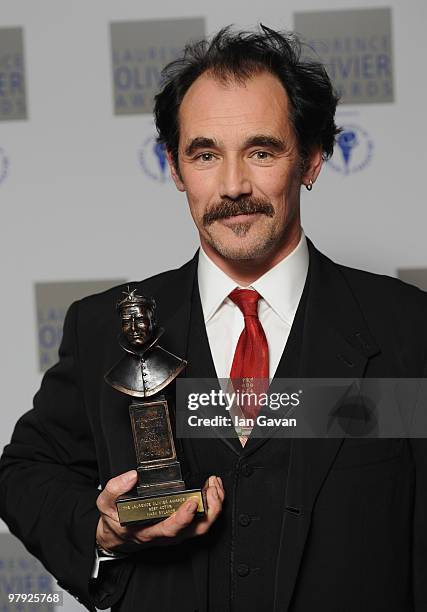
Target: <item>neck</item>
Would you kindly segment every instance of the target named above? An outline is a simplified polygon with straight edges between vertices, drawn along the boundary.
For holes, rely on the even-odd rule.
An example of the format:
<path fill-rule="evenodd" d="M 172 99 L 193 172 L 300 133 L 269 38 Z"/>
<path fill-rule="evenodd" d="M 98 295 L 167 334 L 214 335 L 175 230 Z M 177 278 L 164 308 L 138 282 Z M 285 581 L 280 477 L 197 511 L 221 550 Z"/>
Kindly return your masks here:
<path fill-rule="evenodd" d="M 278 247 L 275 251 L 262 258 L 257 259 L 239 260 L 234 260 L 228 259 L 219 254 L 214 248 L 201 237 L 201 245 L 208 257 L 226 274 L 236 282 L 239 286 L 248 286 L 258 279 L 290 254 L 297 246 L 301 237 L 301 227 L 298 225 L 292 232 L 286 236 L 286 242 Z"/>

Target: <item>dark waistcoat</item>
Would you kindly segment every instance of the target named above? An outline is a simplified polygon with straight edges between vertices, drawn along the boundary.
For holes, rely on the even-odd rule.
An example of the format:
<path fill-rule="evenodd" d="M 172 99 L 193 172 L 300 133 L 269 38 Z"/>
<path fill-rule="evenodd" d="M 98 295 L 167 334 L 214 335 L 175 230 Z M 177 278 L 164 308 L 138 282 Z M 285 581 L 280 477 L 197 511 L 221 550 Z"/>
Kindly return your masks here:
<path fill-rule="evenodd" d="M 214 474 L 222 477 L 227 497 L 221 515 L 205 538 L 204 544 L 208 549 L 208 565 L 206 570 L 208 583 L 208 612 L 226 611 L 239 612 L 253 612 L 272 609 L 276 578 L 276 566 L 284 508 L 284 503 L 289 457 L 290 441 L 286 439 L 250 437 L 243 449 L 236 435 L 230 438 L 216 439 L 189 439 L 180 441 L 187 469 L 187 481 L 199 486 L 210 475 Z M 202 377 L 215 378 L 216 374 L 210 351 L 196 282 L 194 287 L 187 351 L 188 364 L 185 375 L 192 378 Z M 287 342 L 274 378 L 293 378 L 299 376 L 299 361 L 308 286 L 308 279 Z"/>

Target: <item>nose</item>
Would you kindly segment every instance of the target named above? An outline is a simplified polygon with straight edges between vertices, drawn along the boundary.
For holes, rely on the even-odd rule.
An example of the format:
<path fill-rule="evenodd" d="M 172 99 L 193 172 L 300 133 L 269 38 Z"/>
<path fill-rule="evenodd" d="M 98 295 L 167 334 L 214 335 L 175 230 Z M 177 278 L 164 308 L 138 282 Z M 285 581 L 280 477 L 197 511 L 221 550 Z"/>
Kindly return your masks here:
<path fill-rule="evenodd" d="M 131 317 L 130 322 L 130 328 L 131 332 L 135 332 L 136 328 L 136 321 L 135 317 Z"/>
<path fill-rule="evenodd" d="M 251 194 L 252 190 L 251 183 L 249 179 L 247 169 L 243 160 L 237 157 L 225 158 L 222 163 L 220 182 L 219 186 L 220 196 L 224 198 L 236 199 L 241 196 Z"/>

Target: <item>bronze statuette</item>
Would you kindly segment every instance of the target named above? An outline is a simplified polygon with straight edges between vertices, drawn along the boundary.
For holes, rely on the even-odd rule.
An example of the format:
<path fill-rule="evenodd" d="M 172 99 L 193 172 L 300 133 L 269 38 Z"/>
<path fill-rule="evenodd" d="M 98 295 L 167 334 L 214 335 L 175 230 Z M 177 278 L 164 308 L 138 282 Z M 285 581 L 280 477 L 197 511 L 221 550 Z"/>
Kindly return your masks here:
<path fill-rule="evenodd" d="M 155 311 L 156 307 L 154 299 L 137 295 L 136 290 L 128 291 L 117 305 L 121 320 L 122 332 L 119 337 L 119 344 L 126 353 L 105 375 L 106 382 L 116 389 L 137 399 L 130 404 L 129 409 L 137 463 L 138 480 L 137 489 L 117 498 L 117 507 L 120 523 L 124 525 L 139 523 L 153 523 L 170 516 L 183 503 L 194 496 L 199 502 L 197 515 L 204 516 L 206 504 L 202 490 L 198 489 L 186 490 L 176 452 L 167 400 L 162 392 L 179 374 L 188 363 L 156 344 L 164 330 L 157 326 Z"/>

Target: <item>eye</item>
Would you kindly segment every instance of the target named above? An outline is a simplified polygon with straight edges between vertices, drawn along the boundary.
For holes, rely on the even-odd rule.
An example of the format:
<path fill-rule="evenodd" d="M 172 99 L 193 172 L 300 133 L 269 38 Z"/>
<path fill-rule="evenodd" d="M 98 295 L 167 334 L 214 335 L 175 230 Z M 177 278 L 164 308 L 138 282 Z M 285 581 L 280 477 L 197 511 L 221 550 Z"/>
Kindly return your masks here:
<path fill-rule="evenodd" d="M 205 152 L 196 156 L 196 159 L 203 162 L 209 162 L 213 160 L 214 159 L 214 155 L 213 153 Z"/>
<path fill-rule="evenodd" d="M 272 156 L 272 154 L 270 152 L 266 151 L 256 151 L 250 156 L 257 160 L 262 161 L 269 160 Z"/>

